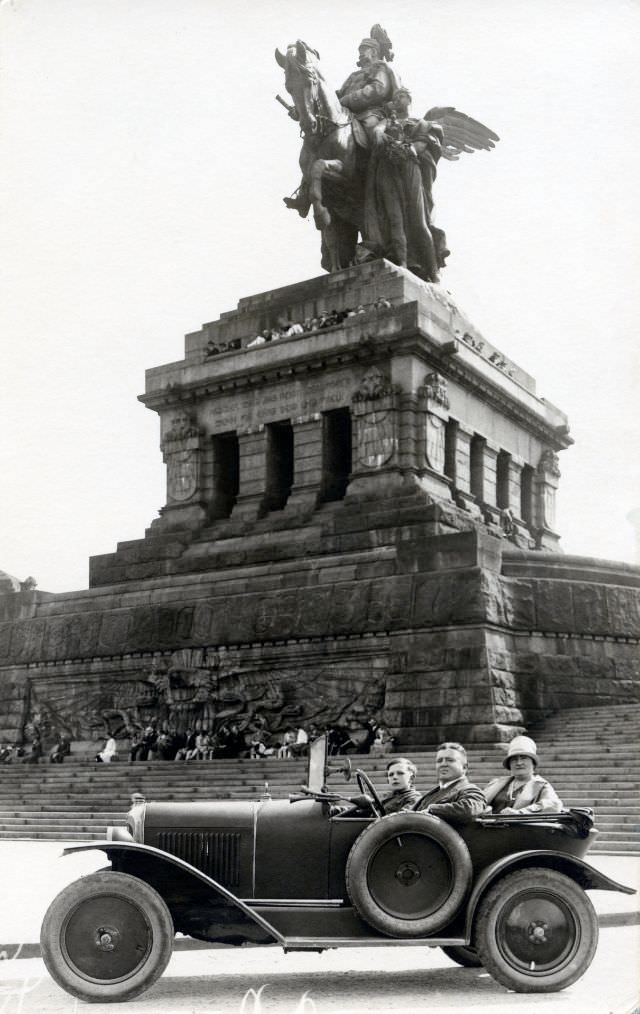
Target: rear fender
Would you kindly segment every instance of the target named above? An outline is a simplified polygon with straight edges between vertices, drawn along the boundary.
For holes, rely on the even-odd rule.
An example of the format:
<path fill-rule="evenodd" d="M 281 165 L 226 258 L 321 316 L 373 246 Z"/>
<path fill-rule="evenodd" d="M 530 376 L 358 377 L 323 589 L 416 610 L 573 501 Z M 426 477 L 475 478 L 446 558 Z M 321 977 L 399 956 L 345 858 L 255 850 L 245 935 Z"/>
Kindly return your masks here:
<path fill-rule="evenodd" d="M 277 929 L 247 904 L 222 885 L 185 861 L 150 845 L 145 845 L 134 842 L 125 842 L 103 841 L 76 845 L 67 847 L 63 850 L 62 855 L 95 850 L 105 852 L 111 862 L 113 856 L 135 853 L 138 857 L 147 856 L 153 859 L 154 863 L 163 865 L 169 877 L 172 869 L 179 870 L 190 878 L 194 884 L 203 884 L 240 910 L 244 915 L 272 936 L 277 943 L 283 943 L 285 938 Z"/>
<path fill-rule="evenodd" d="M 636 893 L 635 889 L 618 883 L 579 858 L 551 850 L 538 850 L 514 853 L 495 862 L 482 871 L 470 896 L 467 907 L 465 932 L 470 942 L 474 916 L 479 902 L 489 888 L 498 880 L 507 874 L 529 866 L 550 868 L 569 877 L 585 890 L 596 889 L 600 890 L 617 891 L 628 894 Z"/>

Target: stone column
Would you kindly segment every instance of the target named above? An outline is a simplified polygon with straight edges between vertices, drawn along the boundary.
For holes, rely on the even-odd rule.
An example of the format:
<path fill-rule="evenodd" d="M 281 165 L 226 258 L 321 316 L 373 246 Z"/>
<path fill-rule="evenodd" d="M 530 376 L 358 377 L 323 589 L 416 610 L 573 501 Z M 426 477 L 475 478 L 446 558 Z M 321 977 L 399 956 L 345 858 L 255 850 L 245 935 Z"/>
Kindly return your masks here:
<path fill-rule="evenodd" d="M 524 461 L 511 455 L 508 464 L 508 486 L 509 508 L 514 517 L 520 519 L 521 505 L 521 478 Z"/>
<path fill-rule="evenodd" d="M 163 460 L 167 466 L 167 503 L 160 511 L 160 528 L 194 528 L 203 524 L 206 517 L 202 486 L 202 445 L 202 435 L 191 413 L 181 408 L 175 408 L 171 414 L 161 442 Z"/>
<path fill-rule="evenodd" d="M 474 435 L 474 431 L 464 426 L 462 422 L 458 422 L 456 438 L 456 480 L 454 498 L 458 505 L 475 516 L 480 517 L 481 512 L 471 491 L 471 441 Z"/>
<path fill-rule="evenodd" d="M 556 519 L 556 494 L 559 482 L 560 473 L 557 454 L 552 449 L 546 449 L 542 454 L 535 475 L 535 487 L 534 508 L 537 527 L 536 540 L 538 548 L 558 550 L 559 537 L 555 531 Z"/>
<path fill-rule="evenodd" d="M 533 548 L 534 544 L 527 525 L 521 516 L 522 472 L 525 464 L 523 460 L 510 455 L 508 470 L 509 506 L 508 511 L 503 511 L 502 522 L 503 528 L 507 537 L 518 546 L 522 548 Z"/>
<path fill-rule="evenodd" d="M 267 457 L 266 452 L 266 434 L 264 425 L 259 425 L 238 433 L 239 457 L 239 484 L 237 500 L 231 514 L 231 522 L 253 522 L 262 515 L 266 486 Z"/>
<path fill-rule="evenodd" d="M 322 455 L 323 421 L 320 412 L 311 415 L 293 418 L 294 470 L 294 482 L 285 509 L 286 515 L 296 514 L 307 516 L 312 513 L 317 505 L 322 481 Z"/>
<path fill-rule="evenodd" d="M 500 524 L 501 512 L 497 505 L 497 462 L 499 450 L 498 446 L 485 439 L 483 458 L 483 502 L 482 507 L 487 523 Z"/>

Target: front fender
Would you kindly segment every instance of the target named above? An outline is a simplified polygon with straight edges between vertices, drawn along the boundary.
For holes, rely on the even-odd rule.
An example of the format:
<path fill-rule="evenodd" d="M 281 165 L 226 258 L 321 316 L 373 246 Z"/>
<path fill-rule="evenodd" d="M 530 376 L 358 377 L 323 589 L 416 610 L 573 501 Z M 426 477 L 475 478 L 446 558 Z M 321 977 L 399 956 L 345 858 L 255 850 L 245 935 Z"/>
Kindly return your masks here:
<path fill-rule="evenodd" d="M 111 862 L 113 855 L 131 853 L 150 856 L 157 863 L 165 864 L 167 872 L 174 868 L 205 885 L 236 907 L 245 915 L 273 937 L 275 941 L 282 944 L 285 938 L 276 928 L 253 909 L 221 884 L 185 861 L 153 846 L 132 842 L 107 840 L 68 846 L 63 850 L 62 855 L 93 850 L 98 850 L 106 853 Z"/>
<path fill-rule="evenodd" d="M 550 850 L 539 850 L 514 853 L 498 860 L 484 869 L 475 884 L 467 905 L 465 932 L 470 941 L 473 921 L 478 904 L 490 886 L 505 875 L 528 866 L 545 867 L 567 875 L 585 890 L 593 889 L 615 891 L 630 894 L 636 893 L 635 889 L 616 882 L 581 859 L 567 854 Z"/>

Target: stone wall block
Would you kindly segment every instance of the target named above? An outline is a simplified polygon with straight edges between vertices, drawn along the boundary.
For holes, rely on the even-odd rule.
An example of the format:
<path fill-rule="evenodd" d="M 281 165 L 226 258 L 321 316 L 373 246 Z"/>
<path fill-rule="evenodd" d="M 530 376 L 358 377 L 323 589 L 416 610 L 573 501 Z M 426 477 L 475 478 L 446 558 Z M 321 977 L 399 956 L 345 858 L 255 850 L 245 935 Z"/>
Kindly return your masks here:
<path fill-rule="evenodd" d="M 607 633 L 611 627 L 609 619 L 606 590 L 603 586 L 592 584 L 583 583 L 574 586 L 573 600 L 575 627 L 577 632 L 583 632 L 589 634 L 600 634 Z"/>
<path fill-rule="evenodd" d="M 514 672 L 506 670 L 499 669 L 492 666 L 490 671 L 491 679 L 491 684 L 495 691 L 501 689 L 510 693 L 514 693 L 519 681 L 518 677 Z"/>
<path fill-rule="evenodd" d="M 595 659 L 584 657 L 577 660 L 578 664 L 578 677 L 582 684 L 586 689 L 591 681 L 595 682 L 600 678 L 613 679 L 615 675 L 615 668 L 612 658 Z"/>
<path fill-rule="evenodd" d="M 0 682 L 0 742 L 16 743 L 21 741 L 23 727 L 29 695 L 29 683 L 26 672 L 19 670 L 3 672 Z"/>
<path fill-rule="evenodd" d="M 420 674 L 420 672 L 411 672 L 395 675 L 393 684 L 394 692 L 405 694 L 411 694 L 423 690 L 438 690 L 442 683 L 443 676 L 441 671 Z"/>
<path fill-rule="evenodd" d="M 580 671 L 579 659 L 564 654 L 558 655 L 545 654 L 540 661 L 541 669 L 544 673 L 546 678 L 551 680 L 563 677 L 573 677 L 578 675 Z"/>
<path fill-rule="evenodd" d="M 486 609 L 477 574 L 466 572 L 456 573 L 446 572 L 435 576 L 429 575 L 419 575 L 416 579 L 416 586 L 412 624 L 418 627 L 451 623 L 480 621 L 485 618 Z"/>
<path fill-rule="evenodd" d="M 378 578 L 368 582 L 370 591 L 364 629 L 368 631 L 379 631 L 409 627 L 414 592 L 413 579 L 409 576 L 395 576 L 397 577 Z"/>
<path fill-rule="evenodd" d="M 622 658 L 615 658 L 613 661 L 616 678 L 621 681 L 640 684 L 640 646 L 634 645 L 636 656 L 628 659 Z"/>
<path fill-rule="evenodd" d="M 608 586 L 605 591 L 609 618 L 609 633 L 640 638 L 640 589 L 628 588 L 620 586 Z"/>
<path fill-rule="evenodd" d="M 42 646 L 47 622 L 43 619 L 32 619 L 16 623 L 12 631 L 7 630 L 7 635 L 11 632 L 11 638 L 10 649 L 7 637 L 6 652 L 0 648 L 0 655 L 9 654 L 12 659 L 17 662 L 28 662 L 40 657 L 42 653 Z"/>
<path fill-rule="evenodd" d="M 510 668 L 522 675 L 532 674 L 538 674 L 540 663 L 540 657 L 537 653 L 531 652 L 516 651 L 514 654 L 514 662 Z"/>
<path fill-rule="evenodd" d="M 518 695 L 514 688 L 494 686 L 493 691 L 493 699 L 496 707 L 515 708 L 518 704 Z"/>
<path fill-rule="evenodd" d="M 360 582 L 334 586 L 331 595 L 328 623 L 330 633 L 348 633 L 355 630 L 360 631 L 366 628 L 370 587 L 369 582 Z"/>
<path fill-rule="evenodd" d="M 446 698 L 446 691 L 442 687 L 437 689 L 419 689 L 412 692 L 409 700 L 406 695 L 400 692 L 387 690 L 385 697 L 385 714 L 388 708 L 393 708 L 397 709 L 409 707 L 414 708 L 435 708 L 444 706 L 447 703 Z"/>
<path fill-rule="evenodd" d="M 516 707 L 510 707 L 496 704 L 494 717 L 497 722 L 506 725 L 515 726 L 522 725 L 523 721 L 523 715 L 521 710 Z"/>
<path fill-rule="evenodd" d="M 332 597 L 332 589 L 328 587 L 305 588 L 299 592 L 297 620 L 299 636 L 319 636 L 326 633 Z"/>
<path fill-rule="evenodd" d="M 575 627 L 575 622 L 573 600 L 573 588 L 570 583 L 547 580 L 538 580 L 535 585 L 535 607 L 536 617 L 535 628 L 539 630 L 560 631 L 573 631 Z"/>
<path fill-rule="evenodd" d="M 517 629 L 534 629 L 536 625 L 534 592 L 531 581 L 512 579 L 502 579 L 503 599 L 503 606 L 506 622 Z"/>

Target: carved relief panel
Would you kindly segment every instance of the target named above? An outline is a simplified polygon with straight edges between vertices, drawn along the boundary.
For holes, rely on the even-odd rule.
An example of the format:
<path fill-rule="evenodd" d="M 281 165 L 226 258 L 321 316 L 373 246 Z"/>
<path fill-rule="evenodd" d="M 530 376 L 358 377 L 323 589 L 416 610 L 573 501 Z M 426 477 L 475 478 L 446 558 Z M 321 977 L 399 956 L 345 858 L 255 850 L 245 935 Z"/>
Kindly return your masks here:
<path fill-rule="evenodd" d="M 396 392 L 377 367 L 372 367 L 366 373 L 352 399 L 352 411 L 355 427 L 355 461 L 362 469 L 377 469 L 392 461 L 397 454 Z"/>
<path fill-rule="evenodd" d="M 167 468 L 167 505 L 186 503 L 194 498 L 199 491 L 200 483 L 200 432 L 188 412 L 178 408 L 173 414 L 169 429 L 165 432 L 161 447 Z"/>
<path fill-rule="evenodd" d="M 426 376 L 424 385 L 418 389 L 419 403 L 420 407 L 424 413 L 425 460 L 427 465 L 436 472 L 443 473 L 445 465 L 445 442 L 446 424 L 448 420 L 449 399 L 447 393 L 447 383 L 445 378 L 436 372 L 432 372 Z"/>

